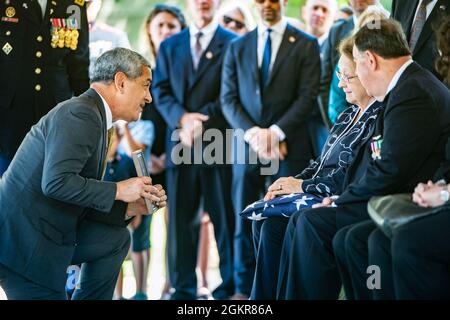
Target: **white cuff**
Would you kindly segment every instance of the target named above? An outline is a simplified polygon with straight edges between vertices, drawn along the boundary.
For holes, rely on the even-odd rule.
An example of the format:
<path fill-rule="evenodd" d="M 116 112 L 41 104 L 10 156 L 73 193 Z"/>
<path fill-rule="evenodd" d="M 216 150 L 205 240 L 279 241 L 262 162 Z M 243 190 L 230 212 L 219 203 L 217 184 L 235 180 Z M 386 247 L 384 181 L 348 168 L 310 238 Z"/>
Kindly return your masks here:
<path fill-rule="evenodd" d="M 275 132 L 277 135 L 279 139 L 279 141 L 282 141 L 286 139 L 286 135 L 285 134 L 281 129 L 279 126 L 274 124 L 275 125 L 271 125 L 269 129 Z"/>
<path fill-rule="evenodd" d="M 248 143 L 249 143 L 251 137 L 254 133 L 256 131 L 260 129 L 259 127 L 255 126 L 247 130 L 244 134 L 244 141 Z"/>

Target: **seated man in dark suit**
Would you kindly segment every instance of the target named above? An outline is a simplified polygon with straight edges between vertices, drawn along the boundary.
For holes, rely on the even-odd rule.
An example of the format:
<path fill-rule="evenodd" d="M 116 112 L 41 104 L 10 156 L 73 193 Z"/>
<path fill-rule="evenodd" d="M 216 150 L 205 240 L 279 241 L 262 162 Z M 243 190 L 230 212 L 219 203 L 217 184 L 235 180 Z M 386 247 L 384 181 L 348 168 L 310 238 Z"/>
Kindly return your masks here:
<path fill-rule="evenodd" d="M 337 299 L 341 286 L 341 282 L 335 257 L 336 246 L 333 247 L 333 238 L 341 228 L 368 219 L 367 203 L 371 196 L 389 194 L 395 192 L 411 192 L 418 182 L 429 179 L 444 157 L 445 144 L 450 134 L 450 100 L 447 88 L 430 73 L 412 61 L 407 42 L 399 24 L 392 20 L 381 20 L 376 22 L 379 27 L 374 28 L 369 24 L 361 28 L 355 35 L 354 53 L 356 65 L 356 73 L 369 94 L 384 102 L 385 107 L 383 115 L 378 117 L 374 136 L 371 141 L 360 149 L 347 173 L 345 190 L 332 207 L 330 199 L 326 199 L 322 207 L 294 214 L 291 218 L 285 238 L 278 283 L 278 297 L 288 299 L 304 298 L 311 299 Z"/>
<path fill-rule="evenodd" d="M 130 217 L 148 212 L 143 198 L 151 200 L 158 206 L 165 206 L 166 196 L 161 186 L 152 186 L 149 177 L 134 178 L 116 183 L 101 181 L 104 173 L 111 129 L 114 121 L 121 119 L 127 121 L 137 121 L 145 104 L 151 102 L 149 90 L 151 74 L 148 62 L 138 54 L 128 49 L 118 48 L 105 53 L 99 57 L 95 65 L 91 88 L 80 96 L 59 104 L 36 124 L 26 136 L 8 169 L 0 181 L 0 285 L 10 299 L 65 299 L 66 268 L 73 264 L 82 264 L 80 286 L 73 295 L 73 299 L 111 299 L 120 267 L 128 252 L 130 240 L 128 231 L 125 227 Z"/>
<path fill-rule="evenodd" d="M 389 208 L 395 208 L 406 213 L 413 212 L 424 214 L 433 212 L 434 214 L 404 225 L 393 230 L 390 238 L 386 237 L 373 223 L 369 222 L 354 226 L 351 230 L 342 230 L 341 240 L 345 235 L 344 243 L 340 245 L 341 249 L 337 256 L 346 262 L 340 266 L 342 270 L 347 269 L 346 273 L 351 276 L 352 283 L 345 285 L 346 292 L 354 292 L 355 298 L 396 299 L 435 299 L 450 298 L 450 288 L 449 284 L 450 272 L 449 235 L 450 219 L 448 201 L 449 185 L 444 184 L 450 182 L 450 139 L 446 147 L 446 159 L 440 167 L 435 176 L 435 182 L 421 183 L 416 187 L 413 196 L 409 193 L 386 196 L 381 199 L 372 199 L 369 204 L 373 206 L 373 201 L 389 201 Z M 437 69 L 443 77 L 444 83 L 450 84 L 450 75 L 447 67 L 450 50 L 448 43 L 448 36 L 450 32 L 450 18 L 447 18 L 439 29 L 438 36 L 438 47 L 441 54 L 436 64 Z M 381 289 L 371 292 L 356 279 L 366 276 L 367 261 L 379 267 L 382 275 L 380 283 Z"/>

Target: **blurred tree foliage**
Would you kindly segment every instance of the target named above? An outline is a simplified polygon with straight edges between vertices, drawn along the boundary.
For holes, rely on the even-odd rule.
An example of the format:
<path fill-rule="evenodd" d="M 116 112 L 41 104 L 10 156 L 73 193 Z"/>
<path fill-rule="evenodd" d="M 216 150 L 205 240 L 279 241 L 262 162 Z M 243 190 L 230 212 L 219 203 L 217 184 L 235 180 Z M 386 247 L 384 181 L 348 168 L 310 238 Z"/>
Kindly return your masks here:
<path fill-rule="evenodd" d="M 133 49 L 143 52 L 146 48 L 146 46 L 143 28 L 144 21 L 146 17 L 156 3 L 166 3 L 175 4 L 185 9 L 186 0 L 103 0 L 104 4 L 99 19 L 109 24 L 119 28 L 127 32 Z M 300 14 L 300 9 L 307 0 L 289 0 L 286 12 L 287 16 L 299 18 Z M 386 9 L 390 10 L 392 0 L 382 0 L 380 1 Z M 340 5 L 344 5 L 349 2 L 346 0 L 338 0 Z M 252 0 L 238 0 L 243 1 L 252 2 Z"/>

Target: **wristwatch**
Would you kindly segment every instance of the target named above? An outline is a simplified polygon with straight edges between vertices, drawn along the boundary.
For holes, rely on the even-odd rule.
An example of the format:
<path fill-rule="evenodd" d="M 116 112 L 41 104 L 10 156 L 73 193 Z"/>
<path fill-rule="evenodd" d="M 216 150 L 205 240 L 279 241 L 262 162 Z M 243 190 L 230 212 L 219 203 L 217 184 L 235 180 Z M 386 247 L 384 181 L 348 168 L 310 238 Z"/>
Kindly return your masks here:
<path fill-rule="evenodd" d="M 448 202 L 450 198 L 450 195 L 448 190 L 446 186 L 444 189 L 440 191 L 440 196 L 441 200 L 445 201 L 443 202 Z"/>

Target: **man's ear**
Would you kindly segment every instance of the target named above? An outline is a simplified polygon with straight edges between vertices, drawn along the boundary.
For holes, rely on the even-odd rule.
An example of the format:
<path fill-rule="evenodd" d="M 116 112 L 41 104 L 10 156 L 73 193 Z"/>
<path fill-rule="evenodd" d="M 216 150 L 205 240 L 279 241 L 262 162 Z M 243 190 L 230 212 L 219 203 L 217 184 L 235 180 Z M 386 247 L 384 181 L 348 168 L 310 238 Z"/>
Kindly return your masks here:
<path fill-rule="evenodd" d="M 121 93 L 123 93 L 125 84 L 125 82 L 127 78 L 126 74 L 120 71 L 115 74 L 114 79 L 115 88 Z"/>
<path fill-rule="evenodd" d="M 375 54 L 370 51 L 366 50 L 368 51 L 365 51 L 364 55 L 368 65 L 371 71 L 376 71 L 379 67 L 379 57 Z"/>

